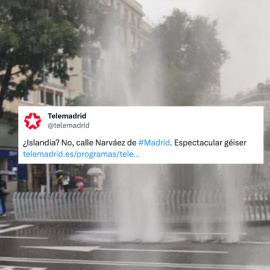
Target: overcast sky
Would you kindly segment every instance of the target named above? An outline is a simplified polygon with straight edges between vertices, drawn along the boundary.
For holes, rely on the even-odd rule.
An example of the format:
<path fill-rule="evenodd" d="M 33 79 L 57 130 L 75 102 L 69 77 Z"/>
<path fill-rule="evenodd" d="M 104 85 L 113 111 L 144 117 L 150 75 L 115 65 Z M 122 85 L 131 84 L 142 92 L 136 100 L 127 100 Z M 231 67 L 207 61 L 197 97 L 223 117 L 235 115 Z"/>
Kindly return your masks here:
<path fill-rule="evenodd" d="M 224 65 L 221 70 L 221 91 L 224 96 L 232 96 L 238 92 L 250 89 L 255 88 L 258 82 L 265 82 L 266 78 L 270 76 L 270 0 L 136 0 L 142 4 L 147 20 L 157 24 L 164 16 L 169 15 L 174 8 L 178 8 L 192 15 L 201 15 L 209 17 L 212 20 L 218 20 L 218 27 L 219 37 L 223 42 L 225 49 L 229 51 L 231 57 Z"/>

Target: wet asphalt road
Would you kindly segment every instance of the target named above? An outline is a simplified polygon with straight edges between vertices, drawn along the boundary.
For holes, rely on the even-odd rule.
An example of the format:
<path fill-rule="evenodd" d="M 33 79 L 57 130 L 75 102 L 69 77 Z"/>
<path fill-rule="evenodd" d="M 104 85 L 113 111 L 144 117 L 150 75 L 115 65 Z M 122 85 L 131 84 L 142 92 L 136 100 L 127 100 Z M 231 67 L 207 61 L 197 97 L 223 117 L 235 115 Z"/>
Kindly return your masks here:
<path fill-rule="evenodd" d="M 9 270 L 29 269 L 36 270 L 46 269 L 55 270 L 82 270 L 86 269 L 101 270 L 125 269 L 129 270 L 176 269 L 231 269 L 245 269 L 254 270 L 270 269 L 270 225 L 265 226 L 247 227 L 242 230 L 241 242 L 236 244 L 225 243 L 214 239 L 223 239 L 222 235 L 213 234 L 213 241 L 202 243 L 194 241 L 194 235 L 187 229 L 166 232 L 163 243 L 121 243 L 116 240 L 117 236 L 115 232 L 104 229 L 101 231 L 86 223 L 35 223 L 8 221 L 0 220 L 0 270 Z"/>

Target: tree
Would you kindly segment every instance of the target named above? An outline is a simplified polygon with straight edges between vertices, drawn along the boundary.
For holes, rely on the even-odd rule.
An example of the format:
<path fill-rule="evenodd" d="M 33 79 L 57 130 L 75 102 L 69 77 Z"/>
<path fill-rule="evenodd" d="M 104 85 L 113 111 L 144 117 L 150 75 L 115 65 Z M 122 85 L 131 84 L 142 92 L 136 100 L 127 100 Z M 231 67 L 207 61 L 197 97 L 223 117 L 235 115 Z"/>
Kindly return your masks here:
<path fill-rule="evenodd" d="M 155 80 L 155 90 L 158 96 L 162 97 L 163 102 L 155 102 L 160 105 L 188 106 L 216 104 L 220 98 L 219 93 L 219 73 L 222 65 L 228 56 L 221 42 L 217 36 L 217 22 L 210 22 L 207 18 L 198 16 L 194 18 L 184 12 L 175 9 L 163 22 L 156 26 L 148 44 L 138 52 L 135 58 L 134 85 L 138 85 L 141 74 L 152 74 L 146 72 L 152 69 L 144 63 L 155 63 L 150 67 L 155 70 L 154 77 L 148 76 L 148 80 Z M 210 178 L 215 180 L 216 170 L 215 166 L 210 166 L 206 165 L 199 168 L 193 165 L 178 165 L 170 167 L 171 186 L 175 188 L 190 188 L 193 186 L 198 186 L 196 170 L 206 171 Z M 145 87 L 144 92 L 149 91 L 149 87 Z M 152 100 L 156 95 L 151 95 Z M 136 90 L 141 88 L 137 86 Z"/>
<path fill-rule="evenodd" d="M 50 72 L 54 77 L 60 78 L 63 83 L 69 78 L 68 71 L 67 60 L 84 53 L 90 55 L 93 48 L 93 44 L 98 38 L 102 25 L 103 14 L 104 8 L 95 0 L 42 0 L 38 1 L 34 0 L 1 0 L 0 5 L 0 114 L 0 119 L 3 115 L 3 102 L 5 99 L 11 101 L 15 98 L 20 98 L 24 96 L 43 80 L 43 71 L 46 70 L 46 77 Z"/>
<path fill-rule="evenodd" d="M 213 88 L 219 87 L 219 74 L 220 68 L 229 55 L 224 49 L 221 41 L 217 38 L 216 21 L 210 22 L 207 18 L 199 16 L 194 18 L 190 17 L 187 13 L 175 9 L 162 23 L 158 25 L 154 31 L 153 36 L 148 46 L 141 51 L 137 57 L 137 66 L 139 69 L 143 66 L 143 62 L 148 61 L 153 57 L 153 49 L 154 47 L 160 56 L 159 62 L 162 68 L 162 78 L 157 78 L 163 81 L 164 87 L 164 105 L 182 105 L 180 106 L 205 104 Z"/>
<path fill-rule="evenodd" d="M 76 96 L 74 99 L 70 100 L 69 106 L 93 106 L 95 105 L 94 101 L 94 97 L 91 95 L 79 94 L 81 95 Z"/>

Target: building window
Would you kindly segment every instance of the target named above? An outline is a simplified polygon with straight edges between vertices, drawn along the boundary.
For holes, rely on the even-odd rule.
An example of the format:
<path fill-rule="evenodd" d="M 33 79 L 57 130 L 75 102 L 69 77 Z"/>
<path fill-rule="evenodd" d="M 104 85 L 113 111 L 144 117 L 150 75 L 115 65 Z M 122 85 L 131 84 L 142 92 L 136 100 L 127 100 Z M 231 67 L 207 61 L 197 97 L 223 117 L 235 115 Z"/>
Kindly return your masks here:
<path fill-rule="evenodd" d="M 89 60 L 88 58 L 83 58 L 82 63 L 83 72 L 85 72 L 90 73 L 90 69 Z"/>
<path fill-rule="evenodd" d="M 97 62 L 95 60 L 91 60 L 91 70 L 93 74 L 96 74 L 97 68 Z"/>
<path fill-rule="evenodd" d="M 133 30 L 132 33 L 133 44 L 136 45 L 136 34 Z"/>
<path fill-rule="evenodd" d="M 52 106 L 54 106 L 54 94 L 49 92 L 46 92 L 46 104 Z"/>
<path fill-rule="evenodd" d="M 97 87 L 96 82 L 92 81 L 92 93 L 95 98 L 97 95 Z"/>
<path fill-rule="evenodd" d="M 137 27 L 139 31 L 141 28 L 141 19 L 139 17 L 137 20 Z"/>
<path fill-rule="evenodd" d="M 85 93 L 89 93 L 89 79 L 85 78 L 83 78 L 83 92 Z"/>
<path fill-rule="evenodd" d="M 55 95 L 55 105 L 58 106 L 63 106 L 63 99 L 61 94 L 57 93 Z"/>
<path fill-rule="evenodd" d="M 132 24 L 135 24 L 135 17 L 133 13 L 132 14 Z"/>
<path fill-rule="evenodd" d="M 39 102 L 40 104 L 44 104 L 45 103 L 44 99 L 44 95 L 43 91 L 39 91 Z"/>
<path fill-rule="evenodd" d="M 31 103 L 32 105 L 33 101 L 33 91 L 29 90 L 28 93 L 24 94 L 26 95 L 22 97 L 21 100 L 22 102 Z"/>
<path fill-rule="evenodd" d="M 46 96 L 45 98 L 44 95 L 44 91 L 39 90 L 39 104 L 45 105 L 45 104 L 49 106 L 64 106 L 63 97 L 63 93 L 59 91 L 56 90 L 46 89 Z M 46 101 L 45 99 L 46 98 Z"/>

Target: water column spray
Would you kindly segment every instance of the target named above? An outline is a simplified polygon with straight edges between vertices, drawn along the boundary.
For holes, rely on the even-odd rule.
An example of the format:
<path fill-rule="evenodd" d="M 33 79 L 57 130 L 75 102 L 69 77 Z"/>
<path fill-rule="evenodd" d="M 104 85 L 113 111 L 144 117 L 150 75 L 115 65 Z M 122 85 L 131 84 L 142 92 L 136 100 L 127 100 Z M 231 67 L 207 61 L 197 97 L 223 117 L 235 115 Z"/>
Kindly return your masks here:
<path fill-rule="evenodd" d="M 162 237 L 161 220 L 159 208 L 159 202 L 158 193 L 161 189 L 160 184 L 161 183 L 160 166 L 150 165 L 112 165 L 113 176 L 117 197 L 115 204 L 115 213 L 119 238 L 122 241 L 136 241 L 153 242 L 160 241 Z M 155 77 L 159 68 L 160 64 L 158 60 L 158 51 L 153 48 L 153 57 L 151 61 L 146 62 L 136 77 L 136 83 L 134 82 L 132 62 L 132 51 L 127 41 L 123 38 L 121 26 L 117 26 L 112 31 L 111 24 L 110 19 L 104 27 L 104 34 L 108 41 L 108 48 L 104 51 L 102 56 L 104 60 L 103 67 L 103 79 L 101 83 L 104 94 L 104 105 L 115 106 L 161 105 L 162 101 L 157 90 L 162 86 L 155 83 Z"/>

